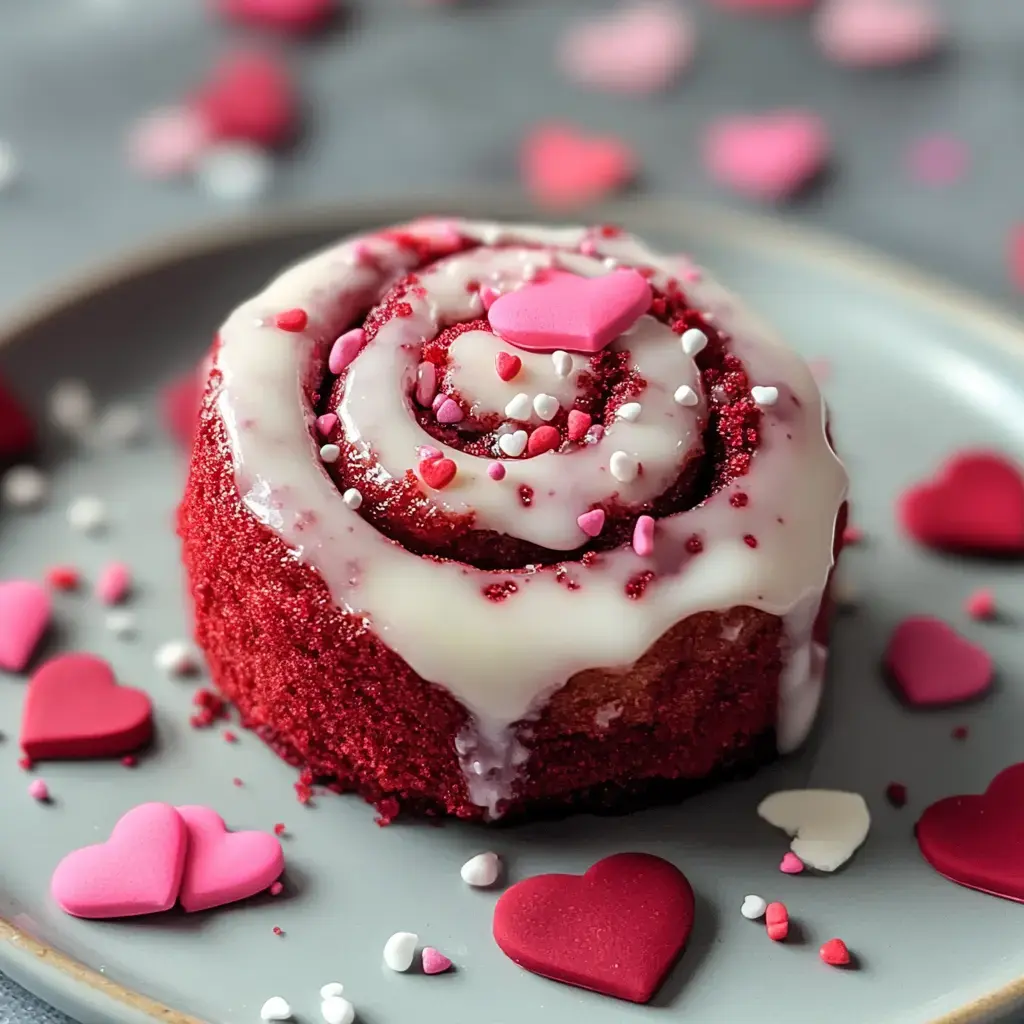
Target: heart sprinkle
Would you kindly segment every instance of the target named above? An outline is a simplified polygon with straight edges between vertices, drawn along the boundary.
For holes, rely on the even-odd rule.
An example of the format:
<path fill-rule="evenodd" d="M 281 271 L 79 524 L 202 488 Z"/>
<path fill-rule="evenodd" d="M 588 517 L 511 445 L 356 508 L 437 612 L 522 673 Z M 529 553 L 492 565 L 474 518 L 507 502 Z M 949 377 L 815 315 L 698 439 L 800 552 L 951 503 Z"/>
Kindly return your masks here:
<path fill-rule="evenodd" d="M 560 350 L 556 350 L 551 356 L 556 375 L 560 378 L 566 378 L 572 373 L 573 367 L 573 359 L 567 352 Z"/>
<path fill-rule="evenodd" d="M 342 498 L 343 503 L 351 510 L 356 510 L 360 508 L 363 502 L 363 497 L 360 491 L 355 488 L 349 488 L 343 493 Z"/>
<path fill-rule="evenodd" d="M 105 619 L 106 628 L 120 639 L 126 640 L 135 636 L 137 629 L 137 618 L 132 612 L 125 610 L 116 610 L 108 613 Z"/>
<path fill-rule="evenodd" d="M 396 972 L 406 972 L 411 968 L 418 943 L 418 937 L 415 933 L 403 932 L 397 932 L 388 939 L 384 947 L 383 956 L 384 962 L 387 967 Z"/>
<path fill-rule="evenodd" d="M 744 899 L 741 909 L 741 913 L 743 917 L 749 920 L 757 920 L 761 918 L 765 915 L 767 907 L 767 903 L 762 897 L 755 895 L 747 895 Z"/>
<path fill-rule="evenodd" d="M 291 1019 L 292 1015 L 292 1008 L 282 996 L 273 996 L 265 1001 L 260 1011 L 260 1019 L 267 1022 L 278 1021 L 287 1021 Z"/>
<path fill-rule="evenodd" d="M 103 603 L 109 605 L 118 604 L 127 598 L 132 588 L 132 578 L 130 569 L 125 563 L 115 562 L 110 564 L 102 571 L 95 588 L 95 595 Z"/>
<path fill-rule="evenodd" d="M 454 400 L 450 398 L 446 398 L 440 405 L 435 414 L 438 423 L 445 424 L 453 424 L 461 421 L 464 417 L 464 413 L 460 405 Z"/>
<path fill-rule="evenodd" d="M 620 450 L 613 453 L 610 459 L 609 466 L 612 476 L 618 481 L 624 483 L 630 483 L 635 480 L 639 472 L 639 463 L 634 457 Z"/>
<path fill-rule="evenodd" d="M 509 418 L 522 421 L 526 421 L 530 419 L 532 408 L 532 404 L 528 395 L 524 393 L 519 393 L 505 406 L 505 413 Z"/>
<path fill-rule="evenodd" d="M 452 967 L 452 961 L 439 951 L 432 947 L 425 947 L 422 952 L 421 957 L 422 966 L 424 974 L 431 975 L 443 973 Z"/>
<path fill-rule="evenodd" d="M 602 509 L 593 509 L 577 517 L 577 522 L 581 530 L 589 537 L 597 537 L 602 531 L 604 527 L 606 519 L 606 512 Z"/>
<path fill-rule="evenodd" d="M 688 385 L 681 385 L 674 393 L 673 397 L 675 402 L 680 405 L 686 407 L 692 407 L 697 405 L 699 400 L 697 395 L 693 388 Z"/>
<path fill-rule="evenodd" d="M 275 326 L 281 330 L 292 333 L 298 333 L 304 331 L 308 323 L 308 315 L 304 309 L 298 308 L 288 310 L 277 314 L 274 319 Z"/>
<path fill-rule="evenodd" d="M 198 659 L 194 651 L 186 641 L 169 641 L 160 646 L 156 651 L 154 657 L 154 663 L 157 669 L 166 674 L 178 676 L 192 674 L 198 670 Z"/>
<path fill-rule="evenodd" d="M 0 582 L 0 670 L 20 672 L 26 668 L 48 627 L 51 617 L 51 599 L 45 588 L 35 581 L 20 581 Z"/>
<path fill-rule="evenodd" d="M 32 465 L 14 466 L 4 474 L 0 483 L 0 494 L 5 504 L 12 508 L 27 509 L 36 507 L 44 501 L 48 492 L 48 482 L 46 476 Z"/>
<path fill-rule="evenodd" d="M 430 461 L 435 459 L 439 459 L 443 457 L 443 453 L 440 449 L 428 445 L 418 446 L 417 453 L 420 461 Z"/>
<path fill-rule="evenodd" d="M 822 6 L 814 27 L 817 43 L 825 55 L 836 63 L 852 67 L 871 68 L 897 66 L 922 60 L 936 52 L 944 43 L 946 30 L 935 8 L 926 0 L 832 0 Z"/>
<path fill-rule="evenodd" d="M 773 386 L 755 386 L 751 388 L 751 397 L 758 406 L 763 407 L 767 407 L 774 406 L 778 400 L 779 394 L 778 389 Z"/>
<path fill-rule="evenodd" d="M 994 620 L 997 616 L 995 599 L 991 590 L 983 588 L 973 592 L 966 600 L 964 606 L 965 611 L 971 618 L 982 621 Z"/>
<path fill-rule="evenodd" d="M 355 1008 L 348 1000 L 340 996 L 332 996 L 323 1000 L 321 1007 L 321 1013 L 326 1024 L 353 1024 L 355 1017 Z"/>
<path fill-rule="evenodd" d="M 457 466 L 453 460 L 446 458 L 441 458 L 420 462 L 419 469 L 420 476 L 428 486 L 435 490 L 441 490 L 448 486 L 456 476 Z"/>
<path fill-rule="evenodd" d="M 342 996 L 344 991 L 344 986 L 338 982 L 331 982 L 322 986 L 319 993 L 322 1000 Z"/>
<path fill-rule="evenodd" d="M 417 381 L 415 395 L 416 400 L 419 405 L 425 407 L 431 406 L 437 390 L 437 376 L 435 364 L 425 361 L 420 363 L 417 369 Z"/>
<path fill-rule="evenodd" d="M 504 351 L 499 351 L 495 358 L 495 366 L 497 374 L 501 380 L 508 382 L 514 379 L 519 373 L 522 367 L 522 362 L 521 357 Z M 516 395 L 517 399 L 521 396 Z"/>
<path fill-rule="evenodd" d="M 500 293 L 490 286 L 482 286 L 479 291 L 479 298 L 486 313 L 494 302 L 499 297 Z"/>
<path fill-rule="evenodd" d="M 59 381 L 50 392 L 48 400 L 49 414 L 53 423 L 68 434 L 76 435 L 88 429 L 92 425 L 95 409 L 95 402 L 91 391 L 84 382 L 73 379 Z"/>
<path fill-rule="evenodd" d="M 848 966 L 851 962 L 851 956 L 846 945 L 841 939 L 835 938 L 829 940 L 820 947 L 819 954 L 821 961 L 831 966 Z"/>
<path fill-rule="evenodd" d="M 332 413 L 327 413 L 316 418 L 316 426 L 318 434 L 322 437 L 328 437 L 338 422 L 338 418 L 336 414 Z"/>
<path fill-rule="evenodd" d="M 775 792 L 758 804 L 757 813 L 762 819 L 792 836 L 791 852 L 806 865 L 818 871 L 833 872 L 848 860 L 866 839 L 870 826 L 870 815 L 865 801 L 859 794 L 832 790 L 805 789 Z"/>
<path fill-rule="evenodd" d="M 493 852 L 485 852 L 476 855 L 463 864 L 460 870 L 461 879 L 469 886 L 480 888 L 485 888 L 491 886 L 497 881 L 501 868 L 501 862 L 499 856 Z"/>
<path fill-rule="evenodd" d="M 683 350 L 686 355 L 693 357 L 697 355 L 704 350 L 708 342 L 708 338 L 704 332 L 696 328 L 690 328 L 683 333 L 680 339 Z"/>
<path fill-rule="evenodd" d="M 488 464 L 488 474 L 489 478 L 495 481 L 500 481 L 506 477 L 506 468 L 500 461 L 494 461 Z"/>
<path fill-rule="evenodd" d="M 589 414 L 578 410 L 574 409 L 569 412 L 567 420 L 567 435 L 570 441 L 579 442 L 585 437 L 592 423 L 592 418 Z"/>
<path fill-rule="evenodd" d="M 47 784 L 43 779 L 37 778 L 32 781 L 28 788 L 28 794 L 35 800 L 41 802 L 47 802 L 50 796 Z"/>
<path fill-rule="evenodd" d="M 635 553 L 641 557 L 650 557 L 654 551 L 655 521 L 650 515 L 644 515 L 637 518 L 632 538 L 632 546 Z"/>
<path fill-rule="evenodd" d="M 790 851 L 783 856 L 779 866 L 779 870 L 784 873 L 792 875 L 802 873 L 805 866 L 797 855 Z"/>
<path fill-rule="evenodd" d="M 789 918 L 786 906 L 780 902 L 774 902 L 767 905 L 765 912 L 766 930 L 769 937 L 772 941 L 784 941 L 788 935 L 789 927 Z"/>
<path fill-rule="evenodd" d="M 339 446 L 333 443 L 329 443 L 321 446 L 319 453 L 323 463 L 330 464 L 337 462 L 340 457 L 341 451 Z"/>
<path fill-rule="evenodd" d="M 108 520 L 106 506 L 99 498 L 91 496 L 83 496 L 72 501 L 67 510 L 67 518 L 70 526 L 77 531 L 90 535 L 95 535 L 105 529 Z"/>
<path fill-rule="evenodd" d="M 501 435 L 498 440 L 499 447 L 503 453 L 513 458 L 520 456 L 526 449 L 528 441 L 528 433 L 524 430 L 517 430 L 517 431 Z"/>
<path fill-rule="evenodd" d="M 536 428 L 529 437 L 527 451 L 530 456 L 535 457 L 558 448 L 561 439 L 557 429 L 549 425 L 543 425 Z"/>
<path fill-rule="evenodd" d="M 548 422 L 555 418 L 560 408 L 560 405 L 557 398 L 553 396 L 541 393 L 534 397 L 533 404 L 533 409 L 541 420 Z"/>
<path fill-rule="evenodd" d="M 331 373 L 337 375 L 349 366 L 362 348 L 366 341 L 366 334 L 363 328 L 355 328 L 339 336 L 332 346 L 328 360 L 328 366 Z"/>
<path fill-rule="evenodd" d="M 635 422 L 640 416 L 642 409 L 641 403 L 633 402 L 622 404 L 616 411 L 616 417 L 628 422 Z"/>

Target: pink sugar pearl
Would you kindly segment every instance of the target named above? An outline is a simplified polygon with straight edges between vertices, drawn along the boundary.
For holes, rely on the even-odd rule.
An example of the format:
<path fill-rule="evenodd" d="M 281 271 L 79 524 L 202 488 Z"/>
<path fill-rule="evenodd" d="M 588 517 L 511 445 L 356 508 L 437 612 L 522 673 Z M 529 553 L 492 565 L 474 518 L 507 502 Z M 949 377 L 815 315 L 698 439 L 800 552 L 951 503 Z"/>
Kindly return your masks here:
<path fill-rule="evenodd" d="M 209 136 L 204 120 L 193 112 L 183 108 L 169 108 L 151 113 L 136 123 L 129 132 L 127 146 L 129 164 L 136 170 L 151 178 L 169 178 L 184 175 L 193 169 L 209 143 Z"/>

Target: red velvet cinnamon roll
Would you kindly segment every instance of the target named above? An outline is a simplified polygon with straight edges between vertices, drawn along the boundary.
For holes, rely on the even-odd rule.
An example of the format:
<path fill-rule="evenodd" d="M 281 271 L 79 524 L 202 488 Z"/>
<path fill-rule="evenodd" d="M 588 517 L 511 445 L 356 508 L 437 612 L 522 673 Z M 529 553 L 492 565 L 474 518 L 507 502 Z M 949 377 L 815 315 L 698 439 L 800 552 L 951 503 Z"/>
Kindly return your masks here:
<path fill-rule="evenodd" d="M 219 333 L 179 520 L 199 637 L 216 684 L 269 743 L 320 781 L 357 791 L 391 816 L 400 809 L 489 820 L 573 809 L 627 809 L 751 767 L 802 743 L 815 717 L 824 671 L 827 589 L 845 513 L 846 475 L 830 444 L 822 398 L 806 365 L 686 259 L 661 257 L 615 229 L 558 229 L 432 219 L 345 242 L 289 270 L 233 313 Z"/>

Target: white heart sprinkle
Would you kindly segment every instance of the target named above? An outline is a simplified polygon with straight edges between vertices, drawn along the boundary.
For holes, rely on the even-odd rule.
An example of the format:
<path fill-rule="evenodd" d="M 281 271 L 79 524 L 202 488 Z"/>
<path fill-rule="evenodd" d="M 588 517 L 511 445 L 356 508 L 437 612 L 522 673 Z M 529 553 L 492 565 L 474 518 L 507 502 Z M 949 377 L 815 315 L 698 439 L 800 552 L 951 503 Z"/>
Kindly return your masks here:
<path fill-rule="evenodd" d="M 260 1018 L 264 1021 L 286 1021 L 291 1019 L 292 1015 L 292 1010 L 289 1004 L 283 997 L 277 996 L 273 996 L 264 1003 L 260 1011 Z"/>
<path fill-rule="evenodd" d="M 560 406 L 558 399 L 553 396 L 541 393 L 534 397 L 533 404 L 533 408 L 537 415 L 545 422 L 552 420 L 558 413 Z"/>
<path fill-rule="evenodd" d="M 642 409 L 641 404 L 636 402 L 629 402 L 618 408 L 616 412 L 617 417 L 628 422 L 635 422 L 640 416 Z"/>
<path fill-rule="evenodd" d="M 791 850 L 805 864 L 819 871 L 832 872 L 846 862 L 866 839 L 870 826 L 870 815 L 864 799 L 859 794 L 832 790 L 806 789 L 776 792 L 762 800 L 757 809 L 758 816 L 792 836 Z"/>
<path fill-rule="evenodd" d="M 321 1008 L 321 1013 L 326 1024 L 353 1024 L 355 1017 L 355 1010 L 353 1005 L 347 1000 L 339 996 L 331 996 L 323 1001 Z"/>
<path fill-rule="evenodd" d="M 46 476 L 34 466 L 23 465 L 12 467 L 2 478 L 2 496 L 4 503 L 13 508 L 25 509 L 37 506 L 45 500 L 48 492 L 48 482 Z"/>
<path fill-rule="evenodd" d="M 681 342 L 684 353 L 689 356 L 695 356 L 701 352 L 706 347 L 708 340 L 704 332 L 696 328 L 690 328 L 681 335 Z"/>
<path fill-rule="evenodd" d="M 171 675 L 186 675 L 196 671 L 199 666 L 198 656 L 188 643 L 176 640 L 167 642 L 160 646 L 154 654 L 154 663 L 157 669 L 164 673 Z"/>
<path fill-rule="evenodd" d="M 65 380 L 57 383 L 50 392 L 48 403 L 50 416 L 55 425 L 69 433 L 79 433 L 91 425 L 94 413 L 94 401 L 91 391 L 83 382 L 76 380 Z"/>
<path fill-rule="evenodd" d="M 529 420 L 532 409 L 532 405 L 529 396 L 525 393 L 518 393 L 513 399 L 509 401 L 505 408 L 505 414 L 512 419 L 523 420 Z"/>
<path fill-rule="evenodd" d="M 196 179 L 201 189 L 211 198 L 226 202 L 242 204 L 252 202 L 262 197 L 268 190 L 274 177 L 275 165 L 273 158 L 264 150 L 251 144 L 234 142 L 215 145 L 207 150 L 200 159 L 195 171 Z"/>
<path fill-rule="evenodd" d="M 463 881 L 467 884 L 474 887 L 489 887 L 496 882 L 501 870 L 501 860 L 495 852 L 486 852 L 474 856 L 463 865 L 460 872 Z"/>
<path fill-rule="evenodd" d="M 349 488 L 344 493 L 342 497 L 343 502 L 349 509 L 356 510 L 362 505 L 363 499 L 361 492 L 357 489 L 353 488 Z"/>
<path fill-rule="evenodd" d="M 99 532 L 107 525 L 107 513 L 104 503 L 98 498 L 91 496 L 83 496 L 74 500 L 68 507 L 67 516 L 68 521 L 72 528 L 87 534 L 94 534 Z"/>
<path fill-rule="evenodd" d="M 778 399 L 779 393 L 777 388 L 772 386 L 755 386 L 751 388 L 751 397 L 758 406 L 771 406 L 775 405 Z"/>
<path fill-rule="evenodd" d="M 767 908 L 767 903 L 762 897 L 755 895 L 747 895 L 744 899 L 741 909 L 741 913 L 743 917 L 749 920 L 757 920 L 764 916 Z"/>
<path fill-rule="evenodd" d="M 620 450 L 613 453 L 609 463 L 610 472 L 615 479 L 623 483 L 629 483 L 636 479 L 639 469 L 639 465 L 636 459 L 625 452 Z"/>
<path fill-rule="evenodd" d="M 620 266 L 620 260 L 614 257 L 609 256 L 604 258 L 602 262 L 607 269 L 614 270 Z"/>
<path fill-rule="evenodd" d="M 528 435 L 526 431 L 522 430 L 518 430 L 511 433 L 501 435 L 498 440 L 499 447 L 503 453 L 511 457 L 517 457 L 525 451 L 528 440 Z"/>
<path fill-rule="evenodd" d="M 573 359 L 566 351 L 559 350 L 552 353 L 552 359 L 556 375 L 560 378 L 565 378 L 569 376 L 573 369 Z"/>
<path fill-rule="evenodd" d="M 688 385 L 681 385 L 674 393 L 673 397 L 675 402 L 682 406 L 689 407 L 695 406 L 698 402 L 698 397 L 693 388 Z"/>
<path fill-rule="evenodd" d="M 338 445 L 329 443 L 324 445 L 320 449 L 320 457 L 323 462 L 329 464 L 335 463 L 340 457 L 341 451 Z"/>
<path fill-rule="evenodd" d="M 383 952 L 384 963 L 392 970 L 398 972 L 407 972 L 412 965 L 418 943 L 418 937 L 415 933 L 399 932 L 392 935 L 386 942 Z"/>
<path fill-rule="evenodd" d="M 320 996 L 323 1001 L 334 997 L 338 997 L 342 995 L 345 987 L 339 982 L 330 982 L 321 987 L 320 992 Z"/>
<path fill-rule="evenodd" d="M 115 610 L 107 614 L 105 622 L 108 629 L 116 636 L 121 639 L 128 639 L 134 636 L 136 632 L 136 618 L 133 612 L 125 610 Z"/>

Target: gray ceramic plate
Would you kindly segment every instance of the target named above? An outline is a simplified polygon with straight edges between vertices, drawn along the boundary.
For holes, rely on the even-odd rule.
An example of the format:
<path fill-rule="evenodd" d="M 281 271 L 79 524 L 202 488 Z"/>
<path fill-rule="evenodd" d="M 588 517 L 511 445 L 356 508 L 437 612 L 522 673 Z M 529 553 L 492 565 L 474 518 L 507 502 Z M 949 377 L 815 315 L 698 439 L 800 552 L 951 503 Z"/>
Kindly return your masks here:
<path fill-rule="evenodd" d="M 46 512 L 0 519 L 0 577 L 34 576 L 56 561 L 77 562 L 91 579 L 107 558 L 126 558 L 138 574 L 140 634 L 130 645 L 105 631 L 102 610 L 86 596 L 60 598 L 53 649 L 86 648 L 111 658 L 121 678 L 148 688 L 158 709 L 159 745 L 132 771 L 115 762 L 43 766 L 56 803 L 42 807 L 28 797 L 15 746 L 24 682 L 12 677 L 0 685 L 0 723 L 7 738 L 1 763 L 0 968 L 85 1021 L 249 1022 L 272 993 L 288 998 L 302 1021 L 318 1021 L 318 990 L 326 981 L 343 981 L 365 1024 L 513 1024 L 622 1024 L 626 1022 L 786 1020 L 789 1024 L 987 1021 L 1024 1000 L 1024 909 L 953 885 L 934 874 L 917 853 L 911 827 L 923 805 L 948 793 L 980 790 L 996 771 L 1019 758 L 1024 659 L 1016 625 L 969 623 L 960 604 L 973 587 L 989 584 L 1012 621 L 1024 608 L 1024 569 L 941 560 L 912 549 L 894 531 L 892 508 L 899 489 L 963 444 L 993 445 L 1024 459 L 1024 336 L 1020 326 L 949 288 L 879 259 L 763 222 L 704 214 L 667 201 L 604 211 L 664 247 L 691 250 L 772 320 L 807 356 L 828 358 L 836 435 L 854 480 L 855 519 L 869 539 L 847 555 L 843 572 L 861 595 L 860 608 L 837 623 L 828 705 L 809 749 L 746 782 L 708 793 L 683 805 L 610 820 L 581 817 L 564 823 L 489 832 L 480 827 L 400 825 L 381 830 L 358 799 L 324 795 L 306 809 L 293 796 L 294 773 L 247 734 L 234 746 L 187 726 L 192 685 L 161 678 L 151 666 L 155 645 L 185 632 L 186 620 L 171 516 L 182 482 L 182 463 L 158 430 L 138 449 L 90 454 L 48 446 L 55 492 Z M 339 234 L 431 210 L 522 217 L 514 202 L 461 201 L 327 211 L 190 239 L 104 272 L 43 304 L 6 333 L 1 367 L 38 403 L 55 375 L 84 377 L 103 400 L 130 399 L 151 404 L 161 383 L 196 361 L 225 312 L 290 260 Z M 614 851 L 647 850 L 666 856 L 684 868 L 698 893 L 698 918 L 690 948 L 650 1008 L 627 1005 L 530 976 L 503 957 L 489 937 L 494 894 L 468 890 L 458 871 L 467 856 L 489 847 L 502 852 L 512 880 L 549 870 L 577 872 Z M 218 912 L 123 923 L 89 923 L 66 918 L 47 899 L 48 874 L 67 849 L 103 838 L 122 811 L 143 800 L 211 803 L 237 828 L 287 823 L 288 893 Z M 1001 673 L 992 698 L 968 709 L 920 714 L 903 710 L 882 683 L 877 666 L 887 633 L 901 616 L 917 611 L 944 615 L 993 651 Z M 754 815 L 758 799 L 774 789 L 805 785 L 858 790 L 871 804 L 875 827 L 856 859 L 835 877 L 786 877 L 776 869 L 787 842 Z M 412 930 L 450 955 L 459 969 L 448 976 L 394 975 L 381 967 L 381 945 L 395 930 Z M 746 893 L 786 900 L 803 940 L 776 946 L 738 911 Z M 63 515 L 70 498 L 85 492 L 105 498 L 114 518 L 107 536 L 92 540 L 70 533 Z M 815 949 L 837 934 L 860 956 L 860 970 L 842 973 L 820 964 Z M 911 803 L 897 812 L 882 795 L 892 779 L 907 784 Z M 950 728 L 962 722 L 971 728 L 967 742 L 953 742 Z"/>

